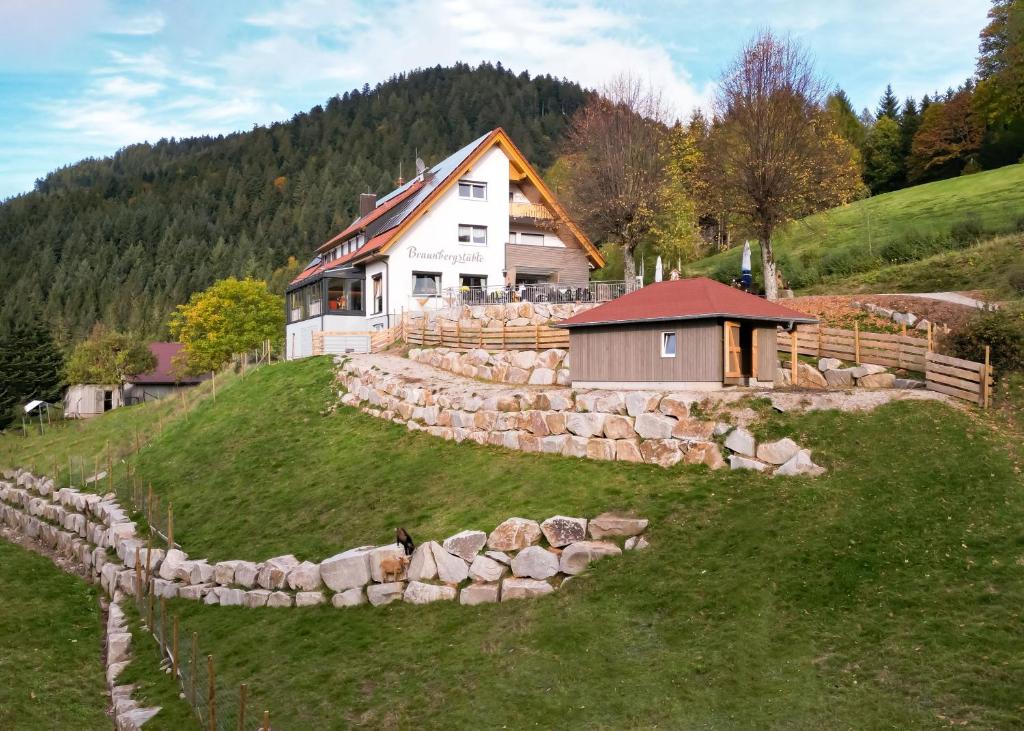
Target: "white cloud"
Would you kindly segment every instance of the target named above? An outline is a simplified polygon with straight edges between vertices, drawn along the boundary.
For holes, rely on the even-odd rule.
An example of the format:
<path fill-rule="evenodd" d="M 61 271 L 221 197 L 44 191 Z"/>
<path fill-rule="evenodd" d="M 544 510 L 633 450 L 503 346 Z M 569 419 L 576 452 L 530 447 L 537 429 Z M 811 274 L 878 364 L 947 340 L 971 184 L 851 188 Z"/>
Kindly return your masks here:
<path fill-rule="evenodd" d="M 107 26 L 106 32 L 117 35 L 140 36 L 151 35 L 161 32 L 165 25 L 165 17 L 159 13 L 150 14 L 131 17 L 119 17 Z"/>

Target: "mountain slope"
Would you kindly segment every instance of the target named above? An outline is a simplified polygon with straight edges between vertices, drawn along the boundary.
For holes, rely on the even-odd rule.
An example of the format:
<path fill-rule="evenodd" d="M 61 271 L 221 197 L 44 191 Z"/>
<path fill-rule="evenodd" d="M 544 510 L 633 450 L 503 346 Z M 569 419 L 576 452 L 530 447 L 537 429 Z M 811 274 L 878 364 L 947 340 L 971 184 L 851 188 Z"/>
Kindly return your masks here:
<path fill-rule="evenodd" d="M 800 289 L 891 266 L 921 260 L 942 252 L 966 247 L 989 235 L 1024 230 L 1024 165 L 1010 165 L 996 170 L 930 183 L 876 196 L 823 212 L 790 224 L 776 237 L 775 244 L 783 276 L 795 288 Z M 708 274 L 724 281 L 739 276 L 741 248 L 737 247 L 687 266 L 691 273 Z M 754 250 L 755 277 L 759 269 L 759 253 Z"/>
<path fill-rule="evenodd" d="M 418 153 L 429 165 L 488 130 L 503 125 L 530 160 L 542 168 L 551 163 L 570 116 L 589 95 L 577 84 L 545 76 L 531 77 L 486 64 L 475 68 L 461 65 L 412 71 L 372 88 L 348 92 L 282 123 L 237 134 L 133 145 L 106 159 L 84 161 L 56 171 L 37 183 L 37 191 L 0 203 L 0 321 L 26 321 L 38 313 L 66 343 L 85 334 L 96 320 L 158 336 L 172 307 L 221 276 L 251 274 L 265 278 L 295 255 L 303 264 L 315 246 L 352 220 L 359 192 L 391 190 L 400 170 L 409 178 Z"/>

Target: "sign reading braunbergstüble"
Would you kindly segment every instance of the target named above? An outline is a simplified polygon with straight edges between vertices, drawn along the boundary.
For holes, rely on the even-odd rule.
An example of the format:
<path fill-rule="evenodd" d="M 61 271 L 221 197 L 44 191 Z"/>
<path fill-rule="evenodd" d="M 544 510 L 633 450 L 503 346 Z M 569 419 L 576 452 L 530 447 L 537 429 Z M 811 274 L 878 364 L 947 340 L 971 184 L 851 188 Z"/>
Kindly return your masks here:
<path fill-rule="evenodd" d="M 481 253 L 477 251 L 471 252 L 454 252 L 445 250 L 429 251 L 422 251 L 413 246 L 409 246 L 407 250 L 409 258 L 424 261 L 433 261 L 446 262 L 452 265 L 471 264 L 473 263 L 484 264 L 484 259 Z"/>

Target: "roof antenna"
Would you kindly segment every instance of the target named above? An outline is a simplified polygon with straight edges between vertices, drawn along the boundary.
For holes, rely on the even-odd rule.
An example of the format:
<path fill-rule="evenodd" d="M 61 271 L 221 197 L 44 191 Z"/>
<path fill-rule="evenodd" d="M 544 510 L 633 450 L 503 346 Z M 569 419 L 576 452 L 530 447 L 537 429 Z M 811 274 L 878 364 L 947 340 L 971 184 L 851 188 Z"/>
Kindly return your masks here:
<path fill-rule="evenodd" d="M 399 164 L 399 174 L 398 178 L 397 185 L 400 186 L 404 185 L 404 179 L 402 173 L 402 163 L 400 159 Z"/>
<path fill-rule="evenodd" d="M 416 176 L 422 176 L 426 168 L 424 161 L 418 156 L 418 147 L 415 151 L 416 157 L 415 161 L 416 171 Z"/>

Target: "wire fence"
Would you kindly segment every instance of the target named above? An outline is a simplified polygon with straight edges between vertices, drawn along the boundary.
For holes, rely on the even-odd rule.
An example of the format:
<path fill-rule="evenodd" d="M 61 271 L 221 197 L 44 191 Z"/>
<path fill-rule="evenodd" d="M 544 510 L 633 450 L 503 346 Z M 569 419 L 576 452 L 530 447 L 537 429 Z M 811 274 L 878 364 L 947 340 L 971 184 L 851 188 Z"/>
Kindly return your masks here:
<path fill-rule="evenodd" d="M 171 611 L 163 597 L 156 597 L 151 580 L 136 583 L 137 591 L 133 598 L 138 613 L 157 642 L 162 661 L 170 668 L 172 676 L 179 682 L 184 699 L 191 706 L 201 728 L 211 731 L 239 731 L 256 728 L 267 730 L 271 728 L 269 711 L 255 708 L 249 699 L 248 684 L 243 683 L 237 687 L 229 687 L 218 680 L 215 658 L 202 647 L 197 633 L 184 630 L 181 626 L 178 615 Z M 138 574 L 145 569 L 137 569 Z"/>

